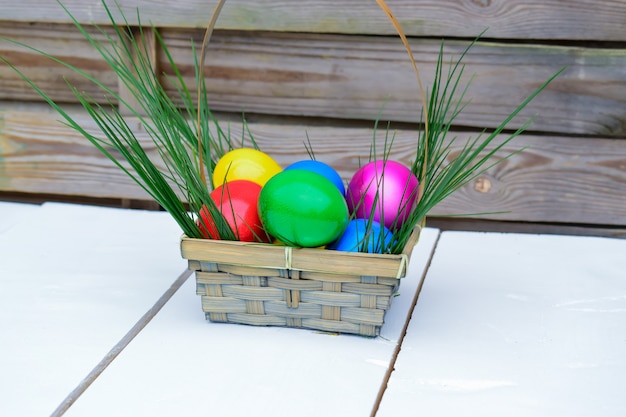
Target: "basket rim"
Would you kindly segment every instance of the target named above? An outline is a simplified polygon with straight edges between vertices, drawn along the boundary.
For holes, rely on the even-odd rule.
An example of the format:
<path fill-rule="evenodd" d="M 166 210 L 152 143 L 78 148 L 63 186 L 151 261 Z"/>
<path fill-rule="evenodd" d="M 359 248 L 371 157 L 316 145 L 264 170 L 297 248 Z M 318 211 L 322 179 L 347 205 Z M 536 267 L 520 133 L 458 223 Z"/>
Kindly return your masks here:
<path fill-rule="evenodd" d="M 380 276 L 400 279 L 406 275 L 413 247 L 417 244 L 422 229 L 421 225 L 416 225 L 401 254 L 380 254 L 338 251 L 319 248 L 300 248 L 264 243 L 218 240 L 191 238 L 184 235 L 181 238 L 181 254 L 184 259 L 198 261 L 255 267 L 259 268 L 291 270 L 337 274 Z"/>

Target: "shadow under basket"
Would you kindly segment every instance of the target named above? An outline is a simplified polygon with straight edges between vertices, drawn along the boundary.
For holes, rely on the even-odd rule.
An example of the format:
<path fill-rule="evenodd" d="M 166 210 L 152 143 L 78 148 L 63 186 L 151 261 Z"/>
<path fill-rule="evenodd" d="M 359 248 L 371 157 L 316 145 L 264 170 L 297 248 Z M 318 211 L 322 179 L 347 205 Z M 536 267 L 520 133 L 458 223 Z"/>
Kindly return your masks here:
<path fill-rule="evenodd" d="M 328 332 L 356 334 L 371 337 L 379 335 L 385 314 L 398 290 L 401 278 L 405 277 L 413 248 L 418 241 L 421 227 L 414 229 L 401 254 L 376 254 L 348 252 L 311 248 L 296 248 L 267 244 L 190 238 L 183 236 L 181 242 L 181 252 L 196 276 L 197 294 L 201 296 L 202 307 L 207 319 L 213 322 L 223 322 L 263 326 L 281 326 L 319 330 Z"/>

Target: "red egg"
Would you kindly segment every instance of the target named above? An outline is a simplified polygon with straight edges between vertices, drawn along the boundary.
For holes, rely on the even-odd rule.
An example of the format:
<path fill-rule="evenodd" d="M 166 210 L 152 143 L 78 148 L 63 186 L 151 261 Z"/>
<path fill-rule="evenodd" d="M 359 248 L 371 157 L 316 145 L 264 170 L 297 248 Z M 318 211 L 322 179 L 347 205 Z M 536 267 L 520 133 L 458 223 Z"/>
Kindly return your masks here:
<path fill-rule="evenodd" d="M 238 240 L 248 242 L 259 241 L 266 242 L 270 240 L 264 230 L 257 211 L 258 200 L 262 187 L 257 183 L 246 180 L 232 180 L 218 187 L 211 192 L 211 197 L 218 209 L 225 219 Z M 220 239 L 216 225 L 209 209 L 205 205 L 200 212 L 199 227 L 205 238 Z"/>

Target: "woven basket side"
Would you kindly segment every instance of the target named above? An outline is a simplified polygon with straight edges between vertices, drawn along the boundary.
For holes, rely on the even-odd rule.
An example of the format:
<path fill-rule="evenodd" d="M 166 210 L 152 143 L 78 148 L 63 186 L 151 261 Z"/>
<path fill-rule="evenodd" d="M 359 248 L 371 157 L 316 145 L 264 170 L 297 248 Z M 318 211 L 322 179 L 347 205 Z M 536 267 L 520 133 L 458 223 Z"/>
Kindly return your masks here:
<path fill-rule="evenodd" d="M 314 273 L 314 279 L 310 279 L 297 271 L 283 271 L 278 273 L 273 269 L 268 269 L 269 276 L 256 275 L 252 276 L 234 274 L 232 266 L 209 262 L 189 261 L 190 267 L 198 268 L 196 272 L 197 293 L 201 296 L 202 307 L 208 319 L 215 322 L 224 322 L 263 326 L 284 326 L 342 333 L 351 333 L 375 337 L 379 332 L 384 320 L 385 310 L 389 308 L 391 299 L 399 284 L 399 279 L 380 278 L 373 276 L 357 276 Z M 291 275 L 290 279 L 275 275 Z M 254 272 L 264 272 L 258 268 L 254 268 Z"/>
<path fill-rule="evenodd" d="M 420 228 L 416 228 L 403 253 L 398 255 L 367 254 L 304 248 L 298 249 L 273 245 L 183 238 L 181 244 L 182 256 L 189 260 L 189 268 L 195 271 L 197 292 L 201 297 L 202 308 L 209 321 L 245 324 L 260 326 L 282 326 L 311 329 L 339 333 L 352 333 L 367 336 L 377 336 L 383 324 L 385 313 L 389 308 L 407 268 L 413 246 L 418 241 Z"/>

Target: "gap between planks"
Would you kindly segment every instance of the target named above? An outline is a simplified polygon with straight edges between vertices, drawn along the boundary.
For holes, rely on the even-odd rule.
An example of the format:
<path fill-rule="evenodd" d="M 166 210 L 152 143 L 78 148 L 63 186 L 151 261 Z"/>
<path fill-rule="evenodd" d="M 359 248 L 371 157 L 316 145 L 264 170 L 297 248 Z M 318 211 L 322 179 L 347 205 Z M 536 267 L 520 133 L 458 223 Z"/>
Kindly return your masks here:
<path fill-rule="evenodd" d="M 63 415 L 116 358 L 156 315 L 186 281 L 193 272 L 188 269 L 181 273 L 175 281 L 170 287 L 157 301 L 137 322 L 123 337 L 102 359 L 82 381 L 78 385 L 61 403 L 49 417 L 59 417 Z"/>
<path fill-rule="evenodd" d="M 418 286 L 409 309 L 407 318 L 401 332 L 400 337 L 392 355 L 391 360 L 386 372 L 373 406 L 370 417 L 375 417 L 378 411 L 392 374 L 395 368 L 395 365 L 410 323 L 424 283 L 441 236 L 441 233 L 439 233 L 431 250 L 425 267 L 420 279 Z"/>

